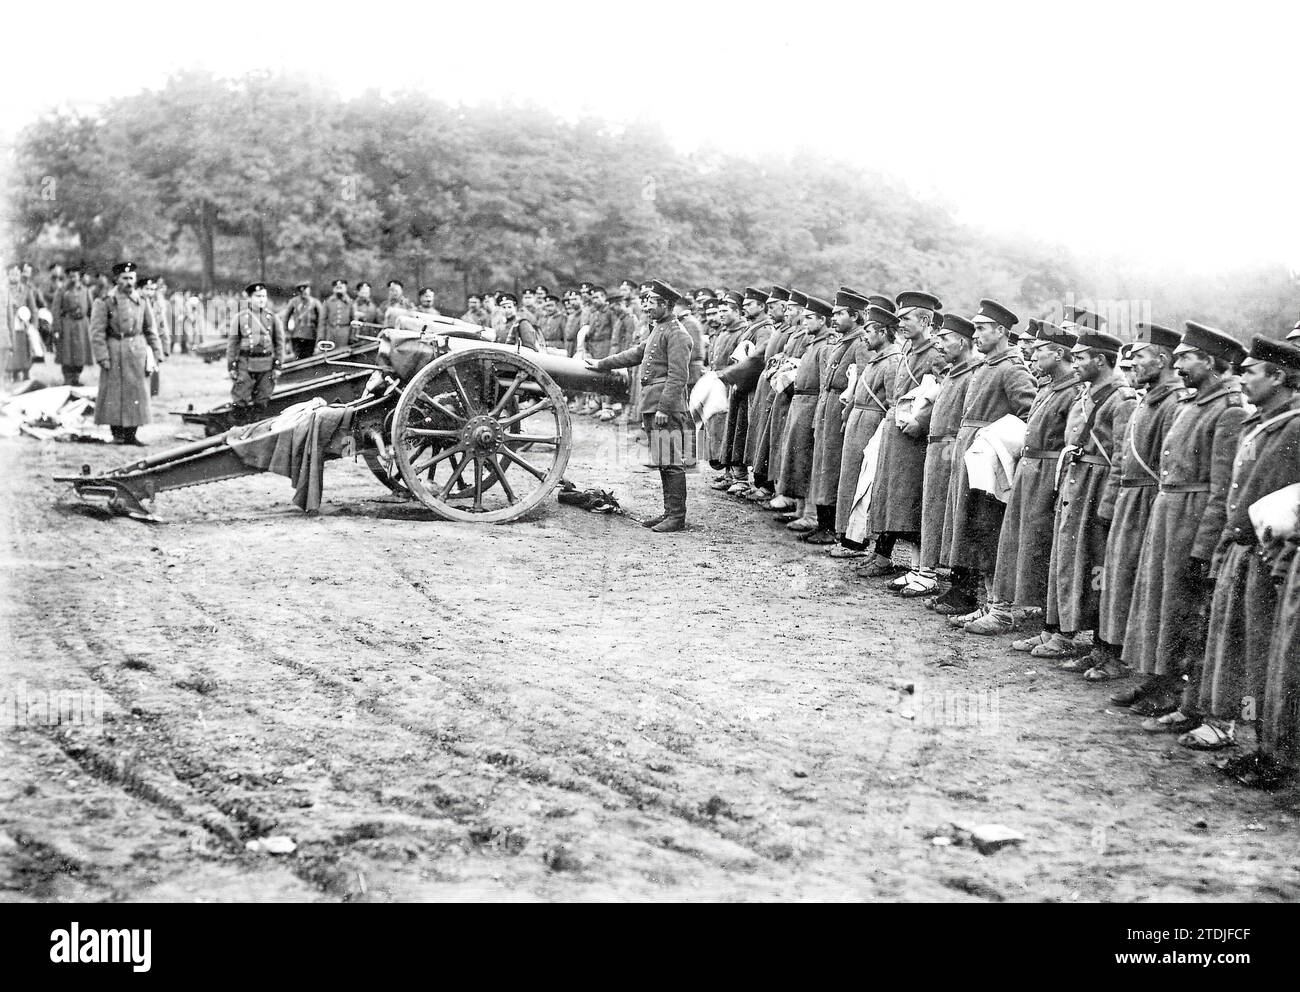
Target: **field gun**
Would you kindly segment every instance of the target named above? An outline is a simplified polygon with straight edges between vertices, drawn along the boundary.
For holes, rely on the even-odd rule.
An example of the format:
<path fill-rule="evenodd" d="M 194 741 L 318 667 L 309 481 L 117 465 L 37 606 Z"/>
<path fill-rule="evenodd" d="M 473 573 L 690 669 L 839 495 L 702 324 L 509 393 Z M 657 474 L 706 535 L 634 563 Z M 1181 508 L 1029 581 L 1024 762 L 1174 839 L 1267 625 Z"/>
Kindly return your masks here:
<path fill-rule="evenodd" d="M 308 392 L 277 416 L 154 454 L 97 474 L 86 464 L 79 475 L 54 477 L 71 484 L 82 499 L 136 519 L 157 520 L 146 504 L 160 492 L 279 469 L 268 463 L 268 450 L 297 444 L 308 420 L 328 421 L 328 439 L 314 454 L 321 460 L 360 456 L 380 482 L 394 493 L 416 499 L 444 520 L 501 522 L 516 519 L 546 499 L 562 479 L 572 446 L 572 429 L 564 391 L 598 393 L 626 401 L 629 380 L 624 372 L 591 372 L 580 359 L 484 341 L 478 327 L 449 319 L 407 314 L 377 336 L 373 366 L 328 358 L 324 364 L 365 374 L 356 396 L 338 403 L 324 400 L 332 372 L 290 387 Z M 290 459 L 296 464 L 313 453 L 298 452 Z"/>

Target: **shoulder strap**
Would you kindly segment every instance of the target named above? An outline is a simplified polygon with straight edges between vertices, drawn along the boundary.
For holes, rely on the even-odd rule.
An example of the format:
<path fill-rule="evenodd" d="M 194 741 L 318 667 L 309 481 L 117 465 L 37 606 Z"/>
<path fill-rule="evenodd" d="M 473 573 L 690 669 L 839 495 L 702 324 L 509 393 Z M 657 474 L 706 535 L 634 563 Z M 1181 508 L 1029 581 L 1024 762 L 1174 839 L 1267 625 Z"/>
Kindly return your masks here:
<path fill-rule="evenodd" d="M 1157 483 L 1160 481 L 1158 475 L 1147 463 L 1141 456 L 1136 447 L 1135 436 L 1135 432 L 1131 427 L 1128 432 L 1129 450 L 1140 467 Z M 1095 435 L 1093 435 L 1095 441 Z"/>

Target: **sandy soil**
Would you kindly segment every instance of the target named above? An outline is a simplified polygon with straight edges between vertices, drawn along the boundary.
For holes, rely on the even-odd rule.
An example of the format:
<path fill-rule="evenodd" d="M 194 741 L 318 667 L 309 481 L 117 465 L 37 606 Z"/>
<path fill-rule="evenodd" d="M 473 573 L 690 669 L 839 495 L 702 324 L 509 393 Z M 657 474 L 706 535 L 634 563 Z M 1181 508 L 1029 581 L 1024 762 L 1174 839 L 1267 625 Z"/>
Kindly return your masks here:
<path fill-rule="evenodd" d="M 104 693 L 103 733 L 48 727 L 0 730 L 0 898 L 11 900 L 1275 900 L 1300 898 L 1300 808 L 1295 791 L 1270 796 L 1226 784 L 1207 757 L 1141 733 L 1137 719 L 1106 705 L 1109 688 L 1094 688 L 994 642 L 951 632 L 934 615 L 854 578 L 850 568 L 791 540 L 768 516 L 691 480 L 691 530 L 678 536 L 653 535 L 626 518 L 596 516 L 550 502 L 530 521 L 500 526 L 445 523 L 386 494 L 359 463 L 329 465 L 323 514 L 310 519 L 292 508 L 287 479 L 261 476 L 165 494 L 156 501 L 165 526 L 88 515 L 50 475 L 123 460 L 117 448 L 0 439 L 4 590 L 0 602 L 0 690 Z M 569 478 L 614 489 L 634 516 L 655 510 L 658 478 L 638 472 L 621 430 L 579 420 Z M 180 357 L 168 365 L 155 423 L 141 433 L 156 451 L 180 428 L 166 409 L 216 404 L 228 389 L 219 367 Z M 954 823 L 1003 823 L 1027 840 L 986 856 L 967 844 L 935 845 Z M 293 854 L 249 851 L 248 841 L 291 837 Z"/>

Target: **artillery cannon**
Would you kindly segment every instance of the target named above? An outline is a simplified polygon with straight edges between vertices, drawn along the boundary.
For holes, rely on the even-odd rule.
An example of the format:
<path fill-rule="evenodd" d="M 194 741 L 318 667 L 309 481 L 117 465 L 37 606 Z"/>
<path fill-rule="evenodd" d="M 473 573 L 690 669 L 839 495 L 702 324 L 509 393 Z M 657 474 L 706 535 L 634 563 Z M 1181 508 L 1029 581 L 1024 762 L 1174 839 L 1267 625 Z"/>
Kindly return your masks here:
<path fill-rule="evenodd" d="M 442 519 L 500 522 L 515 519 L 537 506 L 560 484 L 570 453 L 573 434 L 563 389 L 627 397 L 626 374 L 593 372 L 577 359 L 482 341 L 478 328 L 443 319 L 402 316 L 397 327 L 379 333 L 374 364 L 356 398 L 327 406 L 320 395 L 311 398 L 310 409 L 287 410 L 280 416 L 200 440 L 97 474 L 84 465 L 80 475 L 55 477 L 55 481 L 69 482 L 84 500 L 139 519 L 156 519 L 144 504 L 163 491 L 214 482 L 269 470 L 248 455 L 253 447 L 289 441 L 306 416 L 329 410 L 335 429 L 319 453 L 324 460 L 359 454 L 382 483 L 395 493 L 417 499 Z"/>

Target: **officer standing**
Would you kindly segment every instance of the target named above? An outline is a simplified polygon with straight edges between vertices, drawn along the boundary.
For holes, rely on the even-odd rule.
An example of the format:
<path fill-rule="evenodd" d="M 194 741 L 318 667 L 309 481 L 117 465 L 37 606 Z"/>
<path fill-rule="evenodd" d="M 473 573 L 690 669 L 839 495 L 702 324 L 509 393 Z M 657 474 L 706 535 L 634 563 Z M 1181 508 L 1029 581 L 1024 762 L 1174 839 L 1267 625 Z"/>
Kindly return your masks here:
<path fill-rule="evenodd" d="M 285 312 L 285 320 L 292 324 L 291 341 L 295 359 L 303 359 L 311 357 L 315 350 L 317 340 L 323 321 L 322 303 L 311 295 L 309 282 L 301 282 L 295 288 L 298 294 L 288 305 Z"/>
<path fill-rule="evenodd" d="M 157 363 L 163 362 L 162 344 L 155 327 L 153 310 L 136 290 L 137 266 L 132 262 L 119 262 L 112 269 L 116 282 L 115 289 L 94 301 L 91 318 L 90 335 L 92 355 L 100 370 L 94 422 L 110 426 L 114 444 L 144 446 L 136 437 L 137 427 L 150 422 L 150 410 L 146 351 L 151 350 Z"/>
<path fill-rule="evenodd" d="M 322 328 L 319 339 L 330 341 L 334 348 L 344 348 L 352 343 L 354 311 L 353 303 L 348 294 L 348 283 L 341 278 L 333 281 L 331 295 L 322 305 Z"/>
<path fill-rule="evenodd" d="M 268 308 L 268 293 L 265 283 L 252 283 L 245 289 L 250 305 L 238 314 L 232 333 L 228 336 L 227 357 L 228 370 L 233 381 L 232 403 L 236 409 L 237 423 L 249 423 L 266 418 L 266 409 L 281 367 L 284 344 L 284 329 L 280 317 Z"/>
<path fill-rule="evenodd" d="M 652 431 L 684 434 L 689 427 L 687 386 L 692 352 L 691 337 L 673 315 L 673 308 L 683 295 L 662 281 L 652 280 L 642 302 L 651 323 L 651 331 L 645 340 L 624 351 L 599 360 L 586 360 L 587 367 L 598 371 L 641 366 L 640 412 L 644 431 L 653 438 Z M 687 487 L 681 454 L 684 446 L 652 443 L 650 447 L 659 467 L 663 491 L 664 513 L 643 523 L 656 533 L 679 532 L 685 527 Z"/>

